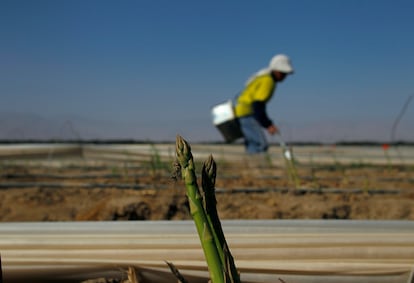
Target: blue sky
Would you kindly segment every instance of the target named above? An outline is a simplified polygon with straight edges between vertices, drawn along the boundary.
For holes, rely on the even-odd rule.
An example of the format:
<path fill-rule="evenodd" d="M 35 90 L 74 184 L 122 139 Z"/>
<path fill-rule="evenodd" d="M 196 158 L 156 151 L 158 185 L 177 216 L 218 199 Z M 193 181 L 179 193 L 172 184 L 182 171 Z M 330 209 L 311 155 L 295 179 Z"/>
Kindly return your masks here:
<path fill-rule="evenodd" d="M 369 0 L 217 1 L 156 1 L 54 0 L 1 0 L 0 5 L 0 114 L 6 117 L 26 115 L 54 121 L 55 132 L 46 130 L 39 134 L 33 133 L 40 122 L 33 126 L 24 123 L 6 126 L 3 118 L 3 138 L 11 137 L 17 128 L 26 137 L 59 137 L 58 127 L 69 120 L 83 138 L 130 138 L 156 140 L 174 140 L 176 134 L 181 134 L 191 140 L 200 141 L 222 139 L 211 123 L 210 108 L 215 104 L 234 97 L 249 76 L 266 65 L 274 54 L 285 53 L 291 57 L 296 72 L 278 86 L 274 97 L 268 105 L 268 113 L 288 140 L 314 140 L 327 141 L 350 140 L 389 140 L 392 126 L 405 101 L 414 93 L 414 2 L 399 0 Z M 414 140 L 414 102 L 411 102 L 398 126 L 397 139 Z M 6 119 L 11 125 L 17 119 Z"/>

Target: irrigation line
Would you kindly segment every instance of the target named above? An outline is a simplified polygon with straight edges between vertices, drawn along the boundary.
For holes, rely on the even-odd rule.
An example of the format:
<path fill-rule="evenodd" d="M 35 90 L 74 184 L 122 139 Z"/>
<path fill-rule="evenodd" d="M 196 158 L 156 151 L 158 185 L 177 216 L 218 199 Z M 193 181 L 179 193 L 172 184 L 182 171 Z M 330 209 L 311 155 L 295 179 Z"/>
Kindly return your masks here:
<path fill-rule="evenodd" d="M 16 189 L 35 188 L 44 189 L 48 188 L 53 189 L 63 189 L 67 188 L 86 189 L 93 189 L 97 188 L 102 189 L 108 188 L 121 189 L 144 190 L 156 189 L 166 189 L 172 187 L 165 185 L 143 185 L 121 184 L 103 184 L 99 183 L 83 184 L 72 184 L 50 183 L 0 183 L 0 189 Z"/>
<path fill-rule="evenodd" d="M 46 179 L 69 180 L 102 179 L 102 178 L 108 181 L 114 179 L 137 178 L 150 177 L 150 174 L 88 174 L 74 175 L 66 174 L 68 175 L 46 174 L 21 174 L 10 173 L 8 174 L 0 174 L 0 179 Z M 404 178 L 381 177 L 377 178 L 369 178 L 371 180 L 381 182 L 403 182 L 414 183 L 414 178 Z M 301 179 L 307 181 L 337 181 L 343 179 L 343 177 L 318 177 L 307 175 L 303 176 L 300 176 Z M 283 175 L 263 175 L 261 176 L 249 176 L 250 179 L 267 180 L 282 180 L 287 177 Z M 240 179 L 240 176 L 232 175 L 224 175 L 217 178 L 223 180 L 233 180 Z M 347 179 L 352 180 L 364 180 L 368 178 L 363 176 L 347 176 Z M 158 174 L 157 177 L 164 178 L 170 178 L 172 174 Z"/>
<path fill-rule="evenodd" d="M 342 180 L 345 178 L 348 180 L 365 180 L 369 179 L 370 181 L 385 182 L 403 182 L 414 183 L 414 178 L 401 178 L 383 177 L 375 178 L 371 177 L 367 178 L 366 176 L 350 176 L 342 177 L 344 176 L 334 177 L 318 177 L 312 176 L 306 175 L 308 176 L 300 176 L 300 179 L 308 181 L 337 181 Z M 257 179 L 268 180 L 281 180 L 285 178 L 282 176 L 272 176 L 269 175 L 265 176 L 261 176 L 256 178 Z"/>
<path fill-rule="evenodd" d="M 10 173 L 8 174 L 0 174 L 0 179 L 25 179 L 29 178 L 42 179 L 60 179 L 58 180 L 65 179 L 75 180 L 82 179 L 99 179 L 103 178 L 107 180 L 114 179 L 119 179 L 137 177 L 148 177 L 152 174 L 94 174 L 79 174 L 74 175 L 67 173 L 62 175 L 52 174 L 21 174 Z M 168 177 L 169 175 L 166 174 L 162 176 Z"/>
<path fill-rule="evenodd" d="M 14 188 L 15 189 L 35 188 L 42 189 L 63 189 L 67 188 L 86 189 L 93 189 L 97 188 L 102 189 L 108 188 L 119 189 L 145 190 L 165 190 L 171 188 L 171 185 L 156 185 L 158 186 L 149 185 L 113 184 L 72 184 L 50 183 L 0 183 L 0 188 L 5 190 Z M 399 194 L 403 192 L 403 190 L 389 189 L 369 189 L 347 188 L 323 188 L 319 189 L 309 188 L 298 188 L 294 190 L 294 194 L 300 195 L 309 193 L 318 194 L 330 193 L 337 194 L 349 194 L 347 193 L 358 194 L 364 193 L 373 194 Z M 278 192 L 283 193 L 292 192 L 292 188 L 286 187 L 266 187 L 264 188 L 216 188 L 216 193 L 221 194 L 246 193 L 257 193 Z"/>
<path fill-rule="evenodd" d="M 285 193 L 292 192 L 297 195 L 312 193 L 313 194 L 323 194 L 327 193 L 338 194 L 360 194 L 364 193 L 371 194 L 378 194 L 382 195 L 387 194 L 400 194 L 403 190 L 387 189 L 355 189 L 347 188 L 349 189 L 333 188 L 324 188 L 320 189 L 308 188 L 298 188 L 294 189 L 286 187 L 280 187 L 276 188 L 236 188 L 230 189 L 216 188 L 216 193 L 259 193 L 276 192 Z"/>
<path fill-rule="evenodd" d="M 8 164 L 3 166 L 17 169 L 22 167 L 28 168 L 43 169 L 47 170 L 54 169 L 77 170 L 86 171 L 110 171 L 126 169 L 132 171 L 149 170 L 158 172 L 161 171 L 169 171 L 172 165 L 170 164 L 164 164 L 164 167 L 157 166 L 151 167 L 151 164 L 139 165 L 133 165 L 129 163 L 123 163 L 116 166 L 106 165 L 91 165 L 87 164 L 83 165 L 78 165 L 70 164 L 64 167 L 44 166 L 43 165 L 27 163 L 28 164 Z M 298 162 L 298 169 L 309 170 L 307 169 L 320 170 L 338 169 L 338 164 L 333 163 L 311 164 Z M 357 165 L 350 163 L 340 163 L 340 166 L 349 169 L 360 169 L 357 167 L 374 168 L 385 168 L 390 167 L 386 164 L 358 163 Z M 249 170 L 243 163 L 237 164 L 229 164 L 224 163 L 219 165 L 221 172 L 231 171 L 230 172 L 245 170 Z M 270 165 L 264 170 L 278 170 L 285 171 L 285 166 L 274 165 Z M 393 168 L 405 168 L 407 165 L 395 164 L 394 163 Z M 383 152 L 381 157 L 383 159 Z"/>

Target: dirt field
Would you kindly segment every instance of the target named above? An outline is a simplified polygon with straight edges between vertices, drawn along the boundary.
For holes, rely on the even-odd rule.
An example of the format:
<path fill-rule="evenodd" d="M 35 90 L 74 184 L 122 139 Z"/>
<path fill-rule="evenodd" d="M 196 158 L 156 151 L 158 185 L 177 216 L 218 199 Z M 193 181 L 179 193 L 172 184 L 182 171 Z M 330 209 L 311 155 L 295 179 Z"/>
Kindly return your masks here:
<path fill-rule="evenodd" d="M 101 220 L 172 220 L 189 219 L 184 185 L 181 180 L 171 179 L 172 165 L 168 163 L 95 163 L 80 161 L 66 162 L 58 166 L 46 163 L 26 162 L 3 162 L 0 168 L 0 222 L 20 221 L 78 221 Z M 216 187 L 217 191 L 218 210 L 222 219 L 406 219 L 414 220 L 414 170 L 412 166 L 360 165 L 297 165 L 297 183 L 291 179 L 285 166 L 270 165 L 264 169 L 248 167 L 242 163 L 218 162 L 218 167 Z"/>

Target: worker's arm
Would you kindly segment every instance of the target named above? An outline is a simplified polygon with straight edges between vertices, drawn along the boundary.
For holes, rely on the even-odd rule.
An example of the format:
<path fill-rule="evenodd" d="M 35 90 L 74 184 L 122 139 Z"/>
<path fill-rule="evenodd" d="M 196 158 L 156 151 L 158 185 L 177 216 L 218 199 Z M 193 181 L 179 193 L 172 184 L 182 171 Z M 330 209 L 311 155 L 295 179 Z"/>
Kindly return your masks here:
<path fill-rule="evenodd" d="M 270 127 L 268 126 L 272 125 L 272 121 L 269 118 L 266 112 L 266 103 L 261 101 L 254 101 L 252 105 L 254 113 L 254 115 L 257 121 L 265 128 Z"/>
<path fill-rule="evenodd" d="M 269 118 L 267 115 L 266 110 L 266 103 L 259 101 L 255 101 L 252 106 L 253 106 L 254 111 L 254 115 L 256 119 L 263 127 L 267 129 L 268 133 L 272 135 L 278 132 L 277 128 Z"/>
<path fill-rule="evenodd" d="M 253 93 L 253 101 L 252 103 L 253 113 L 256 119 L 262 127 L 266 128 L 270 134 L 274 134 L 277 132 L 277 128 L 269 118 L 266 111 L 266 103 L 269 101 L 273 94 L 275 86 L 274 80 L 269 76 L 261 76 L 256 79 L 252 86 L 254 88 Z"/>

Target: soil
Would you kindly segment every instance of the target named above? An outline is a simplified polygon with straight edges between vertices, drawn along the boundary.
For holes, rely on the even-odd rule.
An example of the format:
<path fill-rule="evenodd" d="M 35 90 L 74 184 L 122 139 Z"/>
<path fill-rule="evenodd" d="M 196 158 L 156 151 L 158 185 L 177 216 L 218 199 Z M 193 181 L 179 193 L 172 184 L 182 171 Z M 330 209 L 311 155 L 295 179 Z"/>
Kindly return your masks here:
<path fill-rule="evenodd" d="M 221 219 L 369 219 L 373 220 L 396 219 L 414 220 L 414 171 L 412 167 L 405 166 L 343 165 L 297 166 L 295 175 L 285 167 L 269 166 L 262 168 L 249 168 L 241 164 L 218 164 L 216 184 L 217 208 Z M 175 220 L 190 219 L 183 181 L 175 178 L 169 165 L 129 164 L 92 164 L 83 162 L 67 163 L 61 166 L 20 162 L 0 165 L 0 222 L 25 221 L 160 220 Z"/>

